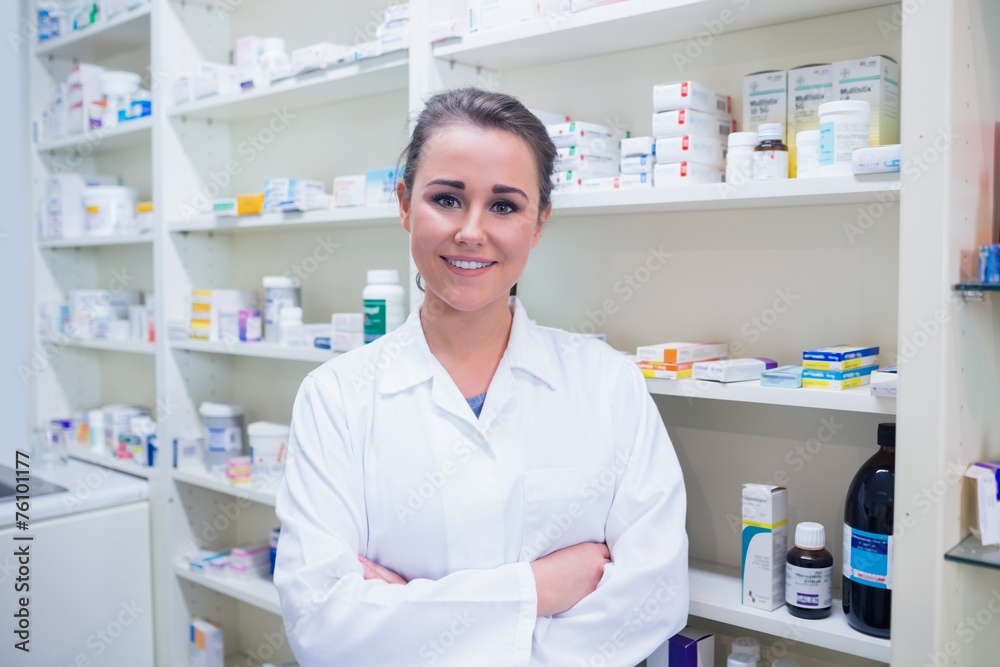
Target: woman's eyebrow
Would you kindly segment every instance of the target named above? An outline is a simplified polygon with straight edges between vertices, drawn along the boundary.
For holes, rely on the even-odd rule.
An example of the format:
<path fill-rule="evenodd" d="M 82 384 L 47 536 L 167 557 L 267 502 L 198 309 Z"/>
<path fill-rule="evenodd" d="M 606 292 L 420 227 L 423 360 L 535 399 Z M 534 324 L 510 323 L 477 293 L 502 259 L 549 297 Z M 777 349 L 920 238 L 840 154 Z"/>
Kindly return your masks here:
<path fill-rule="evenodd" d="M 427 184 L 428 186 L 433 185 L 442 185 L 450 187 L 461 190 L 465 190 L 465 185 L 463 181 L 450 180 L 444 179 L 434 179 Z"/>
<path fill-rule="evenodd" d="M 494 185 L 492 189 L 493 194 L 514 194 L 512 193 L 520 194 L 526 201 L 530 201 L 526 193 L 520 189 L 512 186 L 498 185 Z"/>

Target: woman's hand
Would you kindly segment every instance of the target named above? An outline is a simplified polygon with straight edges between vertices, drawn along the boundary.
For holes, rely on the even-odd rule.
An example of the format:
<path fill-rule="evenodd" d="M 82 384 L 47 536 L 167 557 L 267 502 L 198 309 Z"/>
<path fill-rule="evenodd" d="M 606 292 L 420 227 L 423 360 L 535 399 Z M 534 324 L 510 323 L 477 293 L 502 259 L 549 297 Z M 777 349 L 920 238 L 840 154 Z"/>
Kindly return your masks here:
<path fill-rule="evenodd" d="M 584 543 L 565 548 L 554 552 L 531 563 L 531 567 L 535 578 L 538 604 L 537 616 L 548 616 L 566 611 L 595 590 L 603 574 L 604 566 L 611 562 L 609 549 L 605 543 Z"/>
<path fill-rule="evenodd" d="M 383 567 L 359 554 L 358 558 L 364 568 L 364 576 L 365 580 L 378 579 L 390 584 L 407 584 L 408 582 L 397 574 Z"/>

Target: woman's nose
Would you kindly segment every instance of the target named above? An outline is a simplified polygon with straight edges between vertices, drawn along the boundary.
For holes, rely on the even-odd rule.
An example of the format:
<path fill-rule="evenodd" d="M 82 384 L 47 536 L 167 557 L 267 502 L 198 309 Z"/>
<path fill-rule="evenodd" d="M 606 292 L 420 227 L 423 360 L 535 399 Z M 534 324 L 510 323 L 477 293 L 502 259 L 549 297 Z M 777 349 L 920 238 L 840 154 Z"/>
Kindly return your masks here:
<path fill-rule="evenodd" d="M 485 235 L 483 215 L 478 209 L 470 208 L 467 214 L 463 217 L 461 225 L 457 231 L 455 238 L 456 242 L 465 245 L 482 245 L 485 240 Z"/>

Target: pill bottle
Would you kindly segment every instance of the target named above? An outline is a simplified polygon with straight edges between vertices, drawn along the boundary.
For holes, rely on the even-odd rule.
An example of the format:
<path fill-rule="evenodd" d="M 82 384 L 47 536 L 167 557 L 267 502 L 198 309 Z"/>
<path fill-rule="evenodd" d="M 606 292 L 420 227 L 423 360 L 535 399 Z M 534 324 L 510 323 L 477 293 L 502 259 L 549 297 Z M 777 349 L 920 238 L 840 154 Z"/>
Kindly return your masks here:
<path fill-rule="evenodd" d="M 278 79 L 283 78 L 291 74 L 291 61 L 285 50 L 285 40 L 277 37 L 265 37 L 263 41 L 262 51 L 259 61 L 259 65 L 262 76 L 262 82 L 265 86 Z"/>
<path fill-rule="evenodd" d="M 726 667 L 757 667 L 758 663 L 752 656 L 745 654 L 730 654 L 727 658 Z"/>
<path fill-rule="evenodd" d="M 728 134 L 728 149 L 726 159 L 726 184 L 740 185 L 753 180 L 753 163 L 754 151 L 758 142 L 758 136 L 756 132 L 736 132 Z"/>
<path fill-rule="evenodd" d="M 784 125 L 780 123 L 763 123 L 758 128 L 758 142 L 753 154 L 753 177 L 754 181 L 788 179 L 788 149 L 784 142 Z"/>
<path fill-rule="evenodd" d="M 750 637 L 737 637 L 732 641 L 730 659 L 734 656 L 743 656 L 751 660 L 746 664 L 750 664 L 756 667 L 760 659 L 761 651 L 760 643 L 757 639 Z"/>
<path fill-rule="evenodd" d="M 244 450 L 243 430 L 244 422 L 244 409 L 241 405 L 203 402 L 198 409 L 204 424 L 204 460 L 206 469 L 210 472 L 217 473 L 225 472 L 227 458 L 243 455 Z"/>
<path fill-rule="evenodd" d="M 284 345 L 291 345 L 295 339 L 299 337 L 301 329 L 303 325 L 303 312 L 301 308 L 296 306 L 286 306 L 281 309 L 279 317 L 279 344 Z"/>
<path fill-rule="evenodd" d="M 277 344 L 280 340 L 279 324 L 281 308 L 293 306 L 297 307 L 301 306 L 301 282 L 297 277 L 277 276 L 265 276 L 263 280 L 264 300 L 264 341 Z"/>
<path fill-rule="evenodd" d="M 395 270 L 368 270 L 367 275 L 367 284 L 363 291 L 364 333 L 365 345 L 372 342 L 402 325 L 405 319 L 404 291 L 399 282 L 399 272 Z"/>
<path fill-rule="evenodd" d="M 807 178 L 820 176 L 820 132 L 816 130 L 807 130 L 796 133 L 796 142 L 797 178 Z"/>
<path fill-rule="evenodd" d="M 842 100 L 821 104 L 818 109 L 820 125 L 820 163 L 824 175 L 853 175 L 853 151 L 858 148 L 863 148 L 869 146 L 869 133 L 871 106 L 869 102 L 862 100 Z"/>
<path fill-rule="evenodd" d="M 786 588 L 785 597 L 789 613 L 795 617 L 807 619 L 818 619 L 827 617 L 831 613 L 832 601 L 833 557 L 825 548 L 825 529 L 820 523 L 804 522 L 797 525 L 795 533 L 795 547 L 789 551 L 786 557 Z"/>

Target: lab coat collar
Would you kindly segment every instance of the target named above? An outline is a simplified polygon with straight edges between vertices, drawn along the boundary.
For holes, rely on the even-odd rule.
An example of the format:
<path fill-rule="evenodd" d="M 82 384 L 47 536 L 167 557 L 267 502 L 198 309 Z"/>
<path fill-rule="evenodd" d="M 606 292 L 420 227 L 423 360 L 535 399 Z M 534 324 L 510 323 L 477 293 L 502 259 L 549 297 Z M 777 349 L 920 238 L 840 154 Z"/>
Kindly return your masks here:
<path fill-rule="evenodd" d="M 402 348 L 386 344 L 378 357 L 387 357 L 388 363 L 380 364 L 385 369 L 380 386 L 380 393 L 385 394 L 397 393 L 433 378 L 438 371 L 445 372 L 431 352 L 425 338 L 418 309 L 412 312 L 395 337 L 400 343 Z M 513 315 L 512 328 L 504 356 L 510 368 L 526 371 L 543 382 L 551 388 L 555 387 L 555 373 L 550 356 L 552 351 L 548 349 L 545 338 L 537 326 L 530 321 L 522 304 L 516 297 L 511 297 L 509 302 Z"/>

